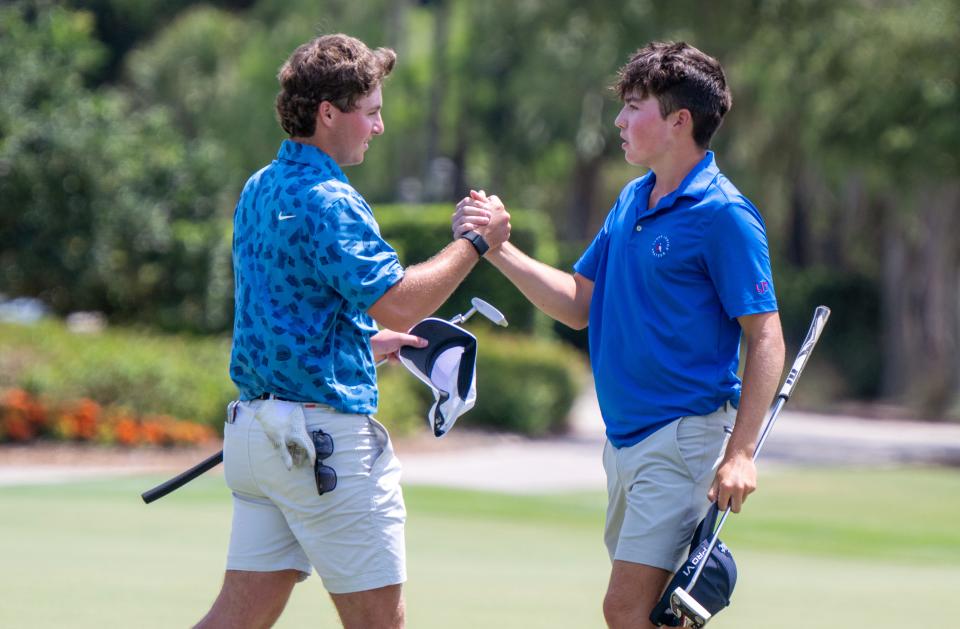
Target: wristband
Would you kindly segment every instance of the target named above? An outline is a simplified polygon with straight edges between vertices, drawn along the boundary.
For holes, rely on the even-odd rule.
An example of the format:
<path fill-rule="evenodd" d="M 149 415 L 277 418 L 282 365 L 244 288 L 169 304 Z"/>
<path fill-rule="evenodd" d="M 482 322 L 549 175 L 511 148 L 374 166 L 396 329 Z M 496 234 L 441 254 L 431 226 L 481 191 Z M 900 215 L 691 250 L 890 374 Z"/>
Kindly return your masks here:
<path fill-rule="evenodd" d="M 469 241 L 475 249 L 480 257 L 483 257 L 489 249 L 489 245 L 483 237 L 483 236 L 475 231 L 469 231 L 462 234 L 460 237 Z"/>

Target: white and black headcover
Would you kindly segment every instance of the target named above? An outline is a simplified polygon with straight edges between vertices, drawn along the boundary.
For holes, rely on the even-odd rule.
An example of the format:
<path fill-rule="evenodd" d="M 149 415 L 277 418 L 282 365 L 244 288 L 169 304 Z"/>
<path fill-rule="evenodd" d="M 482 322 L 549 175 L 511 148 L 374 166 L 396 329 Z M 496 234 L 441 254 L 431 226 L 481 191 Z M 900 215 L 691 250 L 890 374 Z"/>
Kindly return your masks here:
<path fill-rule="evenodd" d="M 400 360 L 408 370 L 432 389 L 436 401 L 429 412 L 427 419 L 436 437 L 441 437 L 452 428 L 458 417 L 473 408 L 476 398 L 476 366 L 477 338 L 464 329 L 447 321 L 431 317 L 418 322 L 408 333 L 428 340 L 428 345 L 422 349 L 404 345 L 399 352 Z"/>

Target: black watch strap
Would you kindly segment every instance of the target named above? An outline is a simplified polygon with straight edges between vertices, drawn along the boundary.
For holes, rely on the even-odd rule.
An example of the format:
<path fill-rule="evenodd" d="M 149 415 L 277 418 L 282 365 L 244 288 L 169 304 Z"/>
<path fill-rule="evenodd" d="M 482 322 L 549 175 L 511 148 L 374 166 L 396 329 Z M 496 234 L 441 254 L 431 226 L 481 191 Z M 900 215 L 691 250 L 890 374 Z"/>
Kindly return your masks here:
<path fill-rule="evenodd" d="M 481 258 L 482 258 L 489 249 L 489 245 L 483 237 L 483 236 L 475 231 L 469 231 L 462 234 L 460 237 L 469 241 L 473 246 Z"/>

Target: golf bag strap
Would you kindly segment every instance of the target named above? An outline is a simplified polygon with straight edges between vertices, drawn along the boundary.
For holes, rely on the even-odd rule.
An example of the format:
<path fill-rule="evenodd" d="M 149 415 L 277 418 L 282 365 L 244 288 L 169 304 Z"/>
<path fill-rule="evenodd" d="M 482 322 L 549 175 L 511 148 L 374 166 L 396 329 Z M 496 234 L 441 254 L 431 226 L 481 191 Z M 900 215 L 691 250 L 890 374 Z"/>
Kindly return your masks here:
<path fill-rule="evenodd" d="M 693 552 L 704 540 L 709 538 L 714 532 L 719 510 L 717 503 L 713 502 L 710 506 L 704 518 L 702 519 L 694 533 L 690 546 L 690 551 Z"/>

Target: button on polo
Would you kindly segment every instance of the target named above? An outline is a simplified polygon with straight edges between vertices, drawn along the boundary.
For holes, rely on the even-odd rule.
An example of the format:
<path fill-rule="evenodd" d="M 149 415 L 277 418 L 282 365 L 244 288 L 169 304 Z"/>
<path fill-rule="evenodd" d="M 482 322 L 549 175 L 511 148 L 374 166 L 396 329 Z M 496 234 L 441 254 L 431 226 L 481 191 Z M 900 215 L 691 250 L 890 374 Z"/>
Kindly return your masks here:
<path fill-rule="evenodd" d="M 642 225 L 638 224 L 636 226 L 636 230 L 637 232 L 641 232 L 642 230 Z"/>

